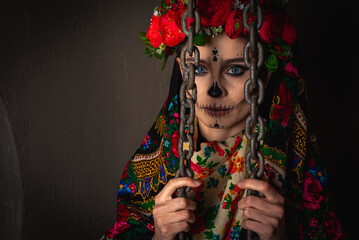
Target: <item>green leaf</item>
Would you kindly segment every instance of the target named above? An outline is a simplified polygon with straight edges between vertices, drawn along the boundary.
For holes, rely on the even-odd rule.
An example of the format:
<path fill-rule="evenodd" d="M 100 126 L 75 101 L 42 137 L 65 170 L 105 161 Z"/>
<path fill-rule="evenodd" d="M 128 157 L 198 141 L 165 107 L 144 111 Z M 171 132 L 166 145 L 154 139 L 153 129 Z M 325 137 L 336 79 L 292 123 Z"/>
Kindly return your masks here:
<path fill-rule="evenodd" d="M 168 57 L 168 55 L 164 55 L 163 62 L 161 69 L 161 71 L 163 71 L 165 67 Z"/>
<path fill-rule="evenodd" d="M 194 45 L 199 46 L 204 46 L 205 44 L 205 36 L 203 32 L 194 36 Z"/>
<path fill-rule="evenodd" d="M 139 32 L 141 37 L 142 41 L 147 40 L 149 39 L 146 37 L 146 32 Z"/>
<path fill-rule="evenodd" d="M 265 62 L 265 65 L 267 69 L 271 72 L 275 72 L 278 68 L 278 60 L 276 56 L 272 53 L 267 59 Z"/>
<path fill-rule="evenodd" d="M 145 45 L 147 47 L 151 49 L 157 49 L 155 48 L 150 44 L 150 40 L 146 37 L 146 33 L 144 32 L 140 32 L 141 39 L 142 41 Z"/>
<path fill-rule="evenodd" d="M 213 207 L 208 208 L 204 214 L 205 215 L 203 215 L 206 220 L 207 220 L 205 224 L 206 229 L 211 229 L 215 227 L 214 224 L 214 219 L 216 218 L 218 211 L 218 210 L 217 206 L 213 206 Z"/>
<path fill-rule="evenodd" d="M 226 158 L 230 153 L 230 150 L 229 149 L 225 149 L 226 155 L 225 154 Z"/>
<path fill-rule="evenodd" d="M 162 59 L 164 55 L 164 51 L 163 51 L 160 53 L 157 52 L 159 51 L 154 51 L 154 56 L 159 59 Z"/>
<path fill-rule="evenodd" d="M 212 169 L 213 168 L 217 166 L 220 162 L 213 163 L 215 162 L 211 161 L 208 165 L 208 167 Z"/>
<path fill-rule="evenodd" d="M 204 234 L 207 240 L 208 239 L 212 239 L 212 238 L 214 234 L 212 230 L 210 231 L 208 231 L 204 232 Z"/>
<path fill-rule="evenodd" d="M 162 10 L 163 9 L 168 10 L 169 8 L 168 3 L 167 5 L 166 1 L 162 0 L 161 3 Z"/>

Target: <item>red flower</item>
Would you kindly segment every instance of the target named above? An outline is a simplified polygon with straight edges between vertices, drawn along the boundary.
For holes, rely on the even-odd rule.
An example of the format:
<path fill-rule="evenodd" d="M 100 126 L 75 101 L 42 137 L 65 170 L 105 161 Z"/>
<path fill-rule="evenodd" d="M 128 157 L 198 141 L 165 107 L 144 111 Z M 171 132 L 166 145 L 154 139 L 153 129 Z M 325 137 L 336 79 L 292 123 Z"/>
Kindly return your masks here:
<path fill-rule="evenodd" d="M 191 163 L 191 170 L 195 172 L 195 173 L 202 174 L 204 171 L 204 169 L 199 165 L 195 163 Z"/>
<path fill-rule="evenodd" d="M 302 207 L 306 209 L 313 210 L 320 208 L 320 203 L 323 199 L 323 195 L 322 197 L 321 192 L 323 190 L 321 185 L 315 178 L 312 174 L 306 172 L 303 187 L 303 200 Z"/>
<path fill-rule="evenodd" d="M 177 25 L 179 29 L 182 29 L 182 18 L 183 14 L 187 8 L 182 2 L 183 1 L 179 1 L 178 4 L 177 4 L 172 8 L 177 11 L 179 15 L 178 16 L 176 20 Z M 189 21 L 189 19 L 191 18 L 187 18 L 188 23 Z"/>
<path fill-rule="evenodd" d="M 231 12 L 231 9 L 233 4 L 233 0 L 213 0 L 203 1 L 199 0 L 198 3 L 197 8 L 200 14 L 201 18 L 201 25 L 205 27 L 217 27 L 225 24 L 226 21 L 228 17 Z"/>
<path fill-rule="evenodd" d="M 236 9 L 231 12 L 226 22 L 225 29 L 225 31 L 229 37 L 229 38 L 233 39 L 243 35 L 244 29 L 243 21 L 242 16 L 242 12 L 240 9 Z"/>
<path fill-rule="evenodd" d="M 177 131 L 175 131 L 172 136 L 171 143 L 171 148 L 172 152 L 175 156 L 179 158 L 178 147 L 179 136 L 179 132 Z"/>
<path fill-rule="evenodd" d="M 209 142 L 208 145 L 216 150 L 219 155 L 220 156 L 224 156 L 225 152 L 225 150 L 224 150 L 218 145 L 218 141 L 213 141 L 215 142 Z"/>
<path fill-rule="evenodd" d="M 270 118 L 278 122 L 283 126 L 287 126 L 289 119 L 290 116 L 292 112 L 292 98 L 291 93 L 287 88 L 285 83 L 283 82 L 282 81 L 279 89 L 278 96 L 276 96 L 274 104 L 272 106 Z"/>
<path fill-rule="evenodd" d="M 127 220 L 128 216 L 132 215 L 131 214 L 131 213 L 126 206 L 127 205 L 119 204 L 117 208 L 117 212 L 118 212 L 117 216 L 117 220 L 115 221 L 119 222 Z"/>
<path fill-rule="evenodd" d="M 236 210 L 238 206 L 238 203 L 240 199 L 240 195 L 238 195 L 240 194 L 236 195 L 234 199 L 232 201 L 230 208 L 230 212 L 234 213 Z"/>
<path fill-rule="evenodd" d="M 147 228 L 152 231 L 154 231 L 155 230 L 154 225 L 154 223 L 150 222 L 148 223 L 147 224 Z"/>
<path fill-rule="evenodd" d="M 293 45 L 297 39 L 296 32 L 291 20 L 289 18 L 288 20 L 285 24 L 283 28 L 283 30 L 281 34 L 281 38 L 282 38 L 284 42 L 290 45 Z"/>
<path fill-rule="evenodd" d="M 271 43 L 281 34 L 285 21 L 284 23 L 284 19 L 283 15 L 272 13 L 273 14 L 268 14 L 264 16 L 263 23 L 261 28 L 259 31 L 261 37 L 264 43 Z"/>
<path fill-rule="evenodd" d="M 147 31 L 146 37 L 149 39 L 151 45 L 155 48 L 159 48 L 163 41 L 162 36 L 160 33 L 159 22 L 160 24 L 160 17 L 153 15 L 152 14 L 151 23 Z"/>
<path fill-rule="evenodd" d="M 107 238 L 112 239 L 117 235 L 120 233 L 124 232 L 127 228 L 131 227 L 131 225 L 124 221 L 120 222 L 116 221 L 116 223 L 108 230 L 106 234 L 105 234 Z"/>
<path fill-rule="evenodd" d="M 333 212 L 329 212 L 329 214 L 326 218 L 324 224 L 326 233 L 328 237 L 328 239 L 334 239 L 332 240 L 342 239 L 343 235 L 340 223 L 339 222 L 336 217 L 335 217 Z"/>
<path fill-rule="evenodd" d="M 186 36 L 183 32 L 180 32 L 180 30 L 177 25 L 177 24 L 174 17 L 174 20 L 172 15 L 171 18 L 167 12 L 166 14 L 161 16 L 160 21 L 160 30 L 162 34 L 163 42 L 167 45 L 171 47 L 175 46 L 181 42 L 183 41 Z M 172 21 L 171 19 L 172 16 Z"/>
<path fill-rule="evenodd" d="M 288 63 L 285 68 L 285 71 L 286 75 L 287 75 L 291 77 L 297 77 L 298 75 L 298 68 L 291 63 Z"/>

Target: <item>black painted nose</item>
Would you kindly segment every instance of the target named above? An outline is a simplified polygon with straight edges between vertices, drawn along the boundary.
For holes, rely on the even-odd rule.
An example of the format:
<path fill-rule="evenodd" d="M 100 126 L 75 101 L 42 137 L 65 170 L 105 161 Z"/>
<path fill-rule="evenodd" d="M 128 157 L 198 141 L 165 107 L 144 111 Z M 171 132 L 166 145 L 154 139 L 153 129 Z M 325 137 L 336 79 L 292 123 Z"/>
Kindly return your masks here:
<path fill-rule="evenodd" d="M 222 91 L 218 86 L 217 82 L 216 81 L 208 91 L 208 93 L 211 97 L 216 98 L 221 96 L 222 95 Z"/>

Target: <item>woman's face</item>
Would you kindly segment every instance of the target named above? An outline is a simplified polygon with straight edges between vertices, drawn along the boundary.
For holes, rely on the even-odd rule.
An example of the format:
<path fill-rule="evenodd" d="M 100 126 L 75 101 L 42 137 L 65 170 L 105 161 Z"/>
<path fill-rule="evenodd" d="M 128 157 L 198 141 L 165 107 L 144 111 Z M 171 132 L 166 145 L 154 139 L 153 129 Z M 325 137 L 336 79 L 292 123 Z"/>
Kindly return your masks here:
<path fill-rule="evenodd" d="M 204 46 L 199 46 L 200 58 L 200 66 L 196 69 L 195 78 L 195 82 L 197 86 L 197 101 L 195 106 L 195 110 L 200 126 L 204 125 L 209 128 L 218 129 L 231 129 L 235 128 L 239 131 L 244 128 L 245 120 L 250 111 L 250 107 L 244 99 L 244 85 L 250 76 L 250 71 L 246 66 L 243 59 L 243 49 L 248 40 L 244 37 L 240 37 L 235 39 L 231 39 L 224 33 L 209 39 Z M 187 56 L 188 61 L 193 62 L 193 58 Z"/>

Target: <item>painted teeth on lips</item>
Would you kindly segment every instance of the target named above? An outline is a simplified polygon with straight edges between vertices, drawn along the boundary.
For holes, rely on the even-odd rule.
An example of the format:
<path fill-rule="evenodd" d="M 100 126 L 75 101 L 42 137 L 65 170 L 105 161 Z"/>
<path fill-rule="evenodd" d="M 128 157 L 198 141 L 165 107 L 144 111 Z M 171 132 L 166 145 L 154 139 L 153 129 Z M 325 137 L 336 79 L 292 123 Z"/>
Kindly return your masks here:
<path fill-rule="evenodd" d="M 206 105 L 201 105 L 200 108 L 205 111 L 204 112 L 210 116 L 217 117 L 221 117 L 226 115 L 230 113 L 230 111 L 235 107 L 231 106 L 222 105 L 220 104 L 219 106 L 215 104 L 208 104 Z"/>

